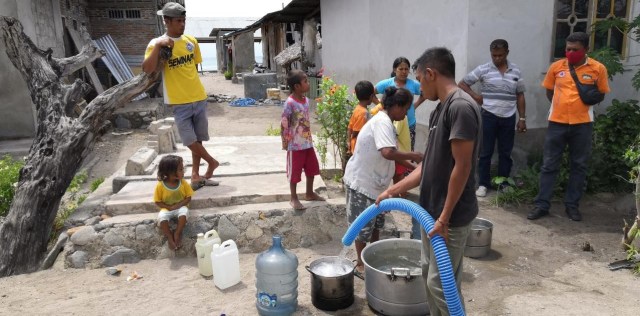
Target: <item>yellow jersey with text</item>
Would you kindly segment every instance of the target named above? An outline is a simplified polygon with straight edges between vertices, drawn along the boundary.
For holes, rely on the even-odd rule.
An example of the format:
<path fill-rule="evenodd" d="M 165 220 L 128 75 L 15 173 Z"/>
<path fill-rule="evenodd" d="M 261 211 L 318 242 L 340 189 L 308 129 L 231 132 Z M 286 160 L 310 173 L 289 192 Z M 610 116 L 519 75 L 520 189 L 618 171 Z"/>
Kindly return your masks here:
<path fill-rule="evenodd" d="M 191 103 L 206 99 L 207 95 L 198 75 L 197 68 L 197 64 L 202 63 L 202 58 L 198 43 L 194 37 L 182 34 L 179 38 L 173 38 L 174 44 L 171 57 L 165 64 L 162 72 L 164 103 L 172 105 Z M 168 36 L 165 34 L 160 37 L 151 40 L 147 47 L 145 54 L 145 59 L 150 55 L 157 40 Z"/>

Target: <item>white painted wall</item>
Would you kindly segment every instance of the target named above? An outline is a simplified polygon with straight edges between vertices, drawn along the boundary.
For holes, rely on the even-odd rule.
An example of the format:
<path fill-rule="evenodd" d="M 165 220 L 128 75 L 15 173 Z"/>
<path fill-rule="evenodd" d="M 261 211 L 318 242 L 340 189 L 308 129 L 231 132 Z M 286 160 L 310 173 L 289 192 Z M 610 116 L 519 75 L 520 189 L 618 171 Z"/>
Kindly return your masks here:
<path fill-rule="evenodd" d="M 546 127 L 549 105 L 546 99 L 546 92 L 540 85 L 551 62 L 551 52 L 554 11 L 554 0 L 539 0 L 535 1 L 523 0 L 485 0 L 483 1 L 470 1 L 469 35 L 468 40 L 470 50 L 467 51 L 468 66 L 464 72 L 469 72 L 479 65 L 491 61 L 489 47 L 492 40 L 500 38 L 507 40 L 509 44 L 509 60 L 519 66 L 523 73 L 526 87 L 525 98 L 527 102 L 527 128 Z"/>
<path fill-rule="evenodd" d="M 347 1 L 335 0 L 321 0 L 322 28 L 323 45 L 322 56 L 325 74 L 332 76 L 337 83 L 346 84 L 352 87 L 360 80 L 368 80 L 375 83 L 390 76 L 394 59 L 401 56 L 408 58 L 412 63 L 426 49 L 435 46 L 444 46 L 452 50 L 457 63 L 456 76 L 461 78 L 466 68 L 468 9 L 469 0 L 440 1 L 436 0 L 396 0 L 392 1 L 378 0 L 351 0 Z M 432 102 L 419 107 L 416 113 L 418 124 L 427 124 L 430 111 L 436 106 Z"/>
<path fill-rule="evenodd" d="M 551 53 L 555 7 L 555 0 L 484 0 L 480 1 L 466 0 L 397 0 L 393 1 L 377 0 L 321 0 L 323 49 L 322 55 L 325 74 L 333 77 L 339 83 L 353 87 L 357 81 L 365 79 L 374 83 L 389 76 L 393 60 L 399 56 L 405 56 L 412 62 L 426 49 L 433 46 L 444 46 L 451 49 L 456 59 L 456 80 L 460 79 L 479 64 L 490 61 L 488 44 L 496 38 L 505 38 L 510 44 L 510 60 L 519 65 L 523 72 L 527 87 L 526 93 L 528 125 L 529 129 L 546 128 L 549 103 L 540 84 L 552 60 Z M 630 85 L 631 72 L 624 75 L 616 76 L 611 83 L 612 92 L 597 110 L 603 111 L 613 98 L 626 99 L 637 98 L 638 94 Z M 633 56 L 626 61 L 627 69 L 638 69 L 630 65 L 640 64 L 640 45 L 630 42 L 628 56 Z M 417 110 L 418 123 L 423 124 L 434 105 L 431 103 Z M 632 1 L 633 5 L 630 16 L 637 16 L 640 12 L 640 1 Z"/>

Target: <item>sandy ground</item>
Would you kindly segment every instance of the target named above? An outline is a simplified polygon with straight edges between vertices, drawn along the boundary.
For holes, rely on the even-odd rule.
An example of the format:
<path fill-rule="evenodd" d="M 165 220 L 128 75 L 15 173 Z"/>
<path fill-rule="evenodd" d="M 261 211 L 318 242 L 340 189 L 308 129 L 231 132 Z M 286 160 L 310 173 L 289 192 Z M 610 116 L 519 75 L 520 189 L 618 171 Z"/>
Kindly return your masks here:
<path fill-rule="evenodd" d="M 487 257 L 480 259 L 465 259 L 463 281 L 464 301 L 469 315 L 637 315 L 640 307 L 640 280 L 627 270 L 611 272 L 606 267 L 607 263 L 625 256 L 619 249 L 620 230 L 623 218 L 631 218 L 631 214 L 616 213 L 612 206 L 617 196 L 600 195 L 585 197 L 581 207 L 585 218 L 583 222 L 573 222 L 565 218 L 561 203 L 554 203 L 551 216 L 535 221 L 527 221 L 526 216 L 529 206 L 499 208 L 490 203 L 491 196 L 481 200 L 480 216 L 491 220 L 494 224 L 492 250 Z M 182 312 L 212 315 L 255 315 L 255 254 L 240 254 L 242 283 L 224 291 L 215 288 L 212 280 L 199 276 L 195 257 L 160 260 L 146 260 L 136 264 L 121 266 L 123 273 L 120 277 L 107 276 L 103 269 L 90 270 L 56 269 L 0 279 L 0 315 L 38 314 L 103 315 L 109 314 L 166 315 Z M 269 124 L 277 124 L 281 108 L 274 106 L 247 108 L 235 108 L 222 104 L 209 104 L 211 136 L 242 135 L 264 135 Z M 311 305 L 309 273 L 303 267 L 319 257 L 338 254 L 341 247 L 338 241 L 306 248 L 292 249 L 299 258 L 299 306 L 297 315 L 374 315 L 366 305 L 363 280 L 355 279 L 356 302 L 349 309 L 333 313 L 321 312 Z M 122 166 L 127 158 L 144 143 L 146 134 L 143 130 L 124 136 L 105 135 L 87 162 L 91 167 L 90 177 L 107 177 Z M 223 80 L 221 75 L 213 74 L 202 78 L 208 92 L 242 96 L 242 87 Z M 135 270 L 144 278 L 127 283 L 126 277 Z M 394 214 L 400 225 L 408 229 L 408 217 Z M 583 251 L 582 246 L 587 241 L 594 247 L 593 251 Z"/>

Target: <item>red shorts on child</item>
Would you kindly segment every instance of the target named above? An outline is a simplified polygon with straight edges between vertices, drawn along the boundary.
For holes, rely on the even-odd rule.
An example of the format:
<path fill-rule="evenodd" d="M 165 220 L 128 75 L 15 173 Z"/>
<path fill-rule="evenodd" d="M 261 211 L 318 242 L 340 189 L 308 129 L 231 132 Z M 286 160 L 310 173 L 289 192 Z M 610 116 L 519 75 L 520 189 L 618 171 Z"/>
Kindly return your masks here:
<path fill-rule="evenodd" d="M 301 181 L 302 170 L 304 169 L 306 177 L 312 177 L 320 174 L 319 164 L 316 155 L 314 147 L 303 150 L 299 150 L 287 151 L 287 164 L 286 168 L 287 172 L 287 177 L 290 183 L 297 183 Z"/>

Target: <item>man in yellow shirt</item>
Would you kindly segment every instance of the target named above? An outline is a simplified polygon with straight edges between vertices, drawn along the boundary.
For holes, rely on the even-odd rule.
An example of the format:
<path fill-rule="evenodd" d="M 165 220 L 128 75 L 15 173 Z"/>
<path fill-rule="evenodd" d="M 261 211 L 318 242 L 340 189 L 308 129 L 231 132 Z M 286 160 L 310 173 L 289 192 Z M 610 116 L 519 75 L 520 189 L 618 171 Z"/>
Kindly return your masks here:
<path fill-rule="evenodd" d="M 547 97 L 551 103 L 549 114 L 549 123 L 545 140 L 543 154 L 543 164 L 541 168 L 538 194 L 534 202 L 536 207 L 526 216 L 529 220 L 534 220 L 549 214 L 550 202 L 565 147 L 568 147 L 570 162 L 570 175 L 566 189 L 564 201 L 567 215 L 572 221 L 581 221 L 582 217 L 579 211 L 579 201 L 583 193 L 591 150 L 594 114 L 592 106 L 585 104 L 579 94 L 577 86 L 571 72 L 574 71 L 581 84 L 596 85 L 599 92 L 604 93 L 610 92 L 607 71 L 603 64 L 586 56 L 589 45 L 589 36 L 582 32 L 576 32 L 569 35 L 566 40 L 566 58 L 554 62 L 549 68 L 542 85 L 547 91 Z"/>
<path fill-rule="evenodd" d="M 197 64 L 201 63 L 202 59 L 198 43 L 194 37 L 184 34 L 186 11 L 182 5 L 169 1 L 157 14 L 163 16 L 166 29 L 166 33 L 159 37 L 151 40 L 146 50 L 142 68 L 145 73 L 152 73 L 157 70 L 160 51 L 163 46 L 171 49 L 172 55 L 162 67 L 162 72 L 164 103 L 170 106 L 173 112 L 183 144 L 191 150 L 193 163 L 192 169 L 191 184 L 196 189 L 204 185 L 219 185 L 216 181 L 210 180 L 214 171 L 219 165 L 218 161 L 211 156 L 204 147 L 201 142 L 209 140 L 207 116 L 206 112 L 207 102 L 207 95 L 197 73 Z M 204 176 L 199 175 L 199 166 L 202 158 L 209 164 Z"/>

